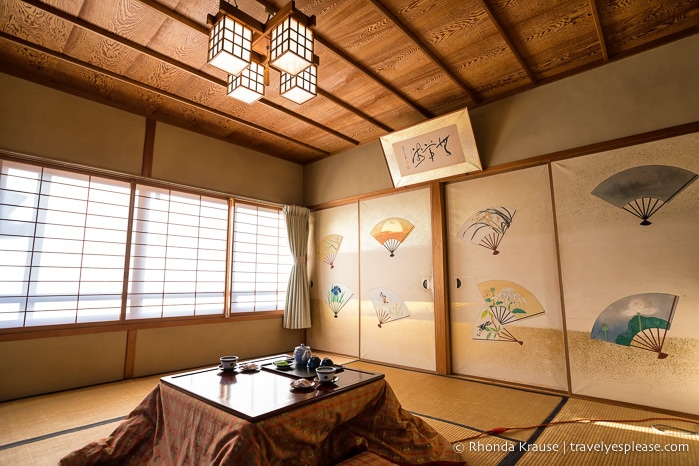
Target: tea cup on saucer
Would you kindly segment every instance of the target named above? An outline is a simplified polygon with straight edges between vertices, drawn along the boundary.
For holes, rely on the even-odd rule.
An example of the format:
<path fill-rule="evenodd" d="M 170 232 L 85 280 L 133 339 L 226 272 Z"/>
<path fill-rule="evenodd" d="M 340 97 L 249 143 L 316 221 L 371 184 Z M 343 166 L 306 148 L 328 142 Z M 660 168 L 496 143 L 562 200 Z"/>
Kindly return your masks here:
<path fill-rule="evenodd" d="M 335 377 L 336 368 L 332 366 L 323 366 L 316 368 L 316 372 L 318 379 L 321 383 L 328 383 L 333 381 Z"/>
<path fill-rule="evenodd" d="M 238 361 L 238 356 L 221 356 L 220 359 L 220 368 L 225 371 L 230 371 L 235 369 Z"/>

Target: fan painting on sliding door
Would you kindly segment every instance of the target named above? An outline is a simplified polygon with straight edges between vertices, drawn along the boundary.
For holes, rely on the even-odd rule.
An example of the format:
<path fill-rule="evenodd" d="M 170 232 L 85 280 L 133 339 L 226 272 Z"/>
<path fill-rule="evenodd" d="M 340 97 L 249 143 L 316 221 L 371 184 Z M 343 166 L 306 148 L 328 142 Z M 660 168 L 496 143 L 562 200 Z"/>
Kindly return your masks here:
<path fill-rule="evenodd" d="M 446 195 L 451 332 L 453 369 L 455 373 L 560 389 L 567 387 L 557 264 L 548 166 L 543 165 L 487 177 L 447 184 L 444 191 Z"/>
<path fill-rule="evenodd" d="M 312 212 L 308 259 L 311 288 L 311 308 L 312 326 L 306 333 L 309 346 L 329 351 L 359 357 L 359 303 L 357 295 L 358 286 L 358 216 L 357 203 Z"/>
<path fill-rule="evenodd" d="M 498 248 L 506 233 L 514 220 L 516 210 L 501 206 L 496 207 L 489 207 L 483 210 L 480 210 L 471 215 L 464 223 L 458 233 L 459 238 L 485 248 L 493 251 L 492 254 L 496 255 L 500 253 Z"/>
<path fill-rule="evenodd" d="M 318 241 L 318 246 L 315 254 L 321 262 L 327 264 L 330 268 L 334 268 L 334 261 L 337 256 L 343 239 L 342 235 L 335 233 L 326 235 Z"/>
<path fill-rule="evenodd" d="M 597 317 L 591 332 L 591 338 L 628 347 L 633 347 L 657 353 L 658 359 L 668 358 L 668 354 L 663 351 L 665 340 L 672 321 L 679 297 L 675 295 L 660 293 L 643 293 L 625 297 L 612 303 Z"/>
<path fill-rule="evenodd" d="M 432 292 L 422 285 L 432 278 L 432 247 L 430 201 L 430 189 L 422 188 L 391 195 L 360 201 L 360 235 L 361 357 L 368 360 L 435 371 L 435 344 L 434 299 Z"/>
<path fill-rule="evenodd" d="M 545 314 L 545 310 L 533 294 L 523 287 L 513 282 L 501 280 L 491 280 L 477 284 L 486 306 L 475 323 L 473 338 L 476 340 L 514 342 L 523 345 L 523 341 L 518 339 L 510 330 L 513 326 L 509 325 L 522 320 Z"/>
<path fill-rule="evenodd" d="M 665 165 L 643 165 L 621 171 L 607 178 L 593 190 L 592 194 L 637 217 L 641 220 L 640 225 L 645 226 L 651 225 L 649 218 L 697 179 L 698 175 L 690 171 L 677 167 Z"/>
<path fill-rule="evenodd" d="M 699 414 L 699 373 L 694 369 L 699 358 L 699 262 L 699 133 L 694 133 L 551 163 L 555 196 L 572 389 L 573 393 L 670 410 Z"/>

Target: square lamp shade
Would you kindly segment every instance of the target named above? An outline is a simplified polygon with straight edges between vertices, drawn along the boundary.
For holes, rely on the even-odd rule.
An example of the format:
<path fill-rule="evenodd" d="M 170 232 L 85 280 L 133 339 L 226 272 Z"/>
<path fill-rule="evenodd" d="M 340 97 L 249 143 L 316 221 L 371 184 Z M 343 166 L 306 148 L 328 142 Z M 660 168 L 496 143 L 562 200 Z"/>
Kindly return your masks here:
<path fill-rule="evenodd" d="M 252 61 L 250 65 L 237 75 L 228 75 L 228 95 L 244 102 L 250 104 L 261 98 L 264 94 L 264 66 Z"/>
<path fill-rule="evenodd" d="M 293 17 L 289 16 L 273 29 L 271 38 L 270 57 L 270 64 L 294 76 L 312 64 L 313 56 L 313 31 L 297 21 Z"/>
<path fill-rule="evenodd" d="M 250 104 L 261 98 L 264 94 L 264 66 L 252 61 L 250 65 L 237 75 L 228 75 L 228 95 L 244 102 Z"/>
<path fill-rule="evenodd" d="M 210 33 L 208 57 L 208 63 L 233 75 L 236 75 L 249 65 L 251 61 L 251 50 L 252 30 L 247 27 L 242 23 L 228 16 L 223 14 L 215 24 Z"/>
<path fill-rule="evenodd" d="M 317 92 L 317 66 L 312 65 L 295 75 L 290 74 L 285 72 L 281 72 L 281 85 L 280 92 L 282 96 L 299 104 L 300 104 L 316 96 Z"/>

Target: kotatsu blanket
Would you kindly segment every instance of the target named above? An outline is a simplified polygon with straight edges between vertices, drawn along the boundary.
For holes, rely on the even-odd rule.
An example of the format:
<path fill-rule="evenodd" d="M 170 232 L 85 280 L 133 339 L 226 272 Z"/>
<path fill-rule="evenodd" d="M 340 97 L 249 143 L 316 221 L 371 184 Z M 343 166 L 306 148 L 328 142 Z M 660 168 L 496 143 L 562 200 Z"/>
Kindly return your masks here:
<path fill-rule="evenodd" d="M 251 423 L 161 383 L 131 412 L 109 437 L 93 442 L 61 459 L 60 464 L 65 466 L 102 464 L 125 465 L 321 465 L 336 464 L 359 452 L 369 452 L 398 464 L 464 464 L 447 440 L 426 423 L 403 409 L 386 381 L 380 380 L 372 383 L 267 419 Z"/>

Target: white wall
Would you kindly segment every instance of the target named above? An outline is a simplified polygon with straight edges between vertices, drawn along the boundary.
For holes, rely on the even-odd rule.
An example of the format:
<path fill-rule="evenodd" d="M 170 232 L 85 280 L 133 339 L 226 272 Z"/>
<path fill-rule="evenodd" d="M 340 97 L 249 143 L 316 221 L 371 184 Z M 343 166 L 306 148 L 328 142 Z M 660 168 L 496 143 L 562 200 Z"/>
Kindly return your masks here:
<path fill-rule="evenodd" d="M 534 89 L 472 110 L 470 115 L 483 169 L 506 163 L 692 122 L 699 121 L 699 87 L 696 80 L 699 75 L 699 34 Z M 377 141 L 305 166 L 304 200 L 306 205 L 314 205 L 386 189 L 393 187 L 380 145 Z"/>
<path fill-rule="evenodd" d="M 70 162 L 135 175 L 140 174 L 145 132 L 145 118 L 45 87 L 8 75 L 0 73 L 0 149 L 66 162 Z"/>
<path fill-rule="evenodd" d="M 214 139 L 179 128 L 159 123 L 156 128 L 152 177 L 157 179 L 170 181 L 191 186 L 201 186 L 210 189 L 255 199 L 278 203 L 295 204 L 302 204 L 303 166 L 243 148 L 238 147 L 224 141 Z"/>
<path fill-rule="evenodd" d="M 0 73 L 0 149 L 8 151 L 133 175 L 141 174 L 146 122 L 146 118 L 4 74 Z M 301 204 L 303 199 L 303 170 L 302 166 L 186 130 L 161 123 L 156 123 L 152 178 L 275 203 Z"/>

